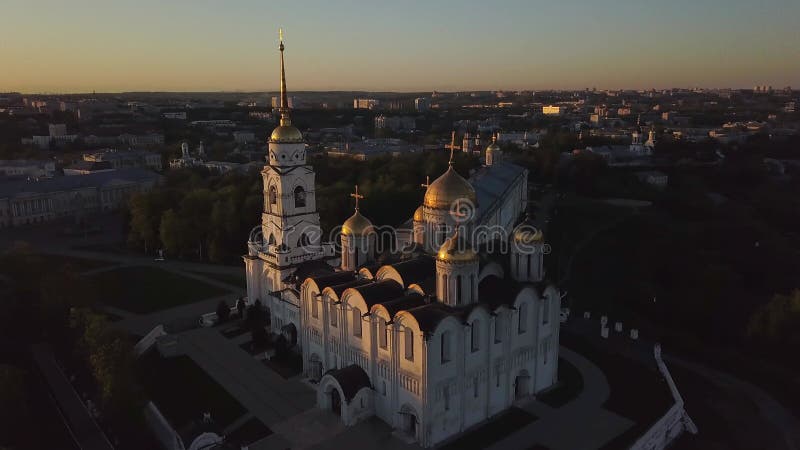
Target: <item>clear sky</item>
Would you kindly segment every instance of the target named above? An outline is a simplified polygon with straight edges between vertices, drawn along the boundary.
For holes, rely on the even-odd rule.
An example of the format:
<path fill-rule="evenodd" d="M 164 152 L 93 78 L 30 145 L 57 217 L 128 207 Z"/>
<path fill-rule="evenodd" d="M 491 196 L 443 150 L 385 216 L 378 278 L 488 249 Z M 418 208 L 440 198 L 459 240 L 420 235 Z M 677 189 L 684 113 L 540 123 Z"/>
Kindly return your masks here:
<path fill-rule="evenodd" d="M 0 0 L 0 91 L 45 92 L 103 92 L 137 90 L 275 90 L 278 86 L 277 28 L 285 28 L 288 86 L 290 90 L 386 90 L 399 91 L 586 88 L 749 87 L 762 84 L 800 88 L 800 0 L 459 0 L 283 0 Z"/>

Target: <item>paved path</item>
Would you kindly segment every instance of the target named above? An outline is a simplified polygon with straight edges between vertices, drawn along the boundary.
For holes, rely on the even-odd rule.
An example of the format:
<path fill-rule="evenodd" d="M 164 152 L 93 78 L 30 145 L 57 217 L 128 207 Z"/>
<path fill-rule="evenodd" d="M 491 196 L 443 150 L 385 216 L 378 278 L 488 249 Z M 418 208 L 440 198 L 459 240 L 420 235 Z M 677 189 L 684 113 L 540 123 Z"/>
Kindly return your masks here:
<path fill-rule="evenodd" d="M 778 402 L 769 394 L 759 387 L 748 382 L 739 379 L 727 373 L 704 366 L 700 364 L 688 361 L 678 357 L 665 355 L 665 359 L 671 364 L 681 366 L 702 376 L 719 386 L 725 388 L 733 388 L 749 397 L 756 406 L 761 416 L 780 430 L 784 441 L 789 449 L 800 450 L 800 421 L 789 411 Z"/>
<path fill-rule="evenodd" d="M 124 330 L 131 334 L 138 336 L 144 336 L 156 326 L 160 325 L 164 325 L 168 328 L 174 327 L 174 329 L 181 330 L 196 326 L 200 317 L 204 314 L 216 311 L 217 304 L 222 300 L 226 301 L 228 304 L 233 305 L 239 295 L 231 294 L 221 296 L 162 310 L 147 314 L 139 315 L 132 315 L 114 323 L 114 326 Z"/>
<path fill-rule="evenodd" d="M 552 450 L 568 450 L 597 449 L 632 426 L 635 422 L 604 409 L 602 405 L 609 398 L 610 390 L 606 377 L 600 369 L 584 357 L 564 347 L 560 347 L 560 356 L 575 366 L 581 373 L 585 387 L 578 397 L 560 408 L 555 409 L 535 400 L 520 406 L 524 409 L 536 415 L 539 419 L 496 443 L 488 448 L 497 450 L 514 449 L 527 449 L 536 444 L 544 445 Z"/>
<path fill-rule="evenodd" d="M 67 423 L 68 428 L 79 447 L 83 450 L 113 450 L 113 447 L 97 424 L 86 409 L 78 394 L 68 380 L 63 372 L 57 364 L 51 352 L 46 346 L 40 344 L 32 346 L 33 357 L 44 377 Z"/>
<path fill-rule="evenodd" d="M 315 393 L 307 386 L 297 379 L 286 380 L 220 334 L 216 328 L 199 328 L 180 333 L 178 337 L 179 348 L 189 356 L 210 376 L 214 379 L 252 414 L 270 427 L 315 406 Z"/>

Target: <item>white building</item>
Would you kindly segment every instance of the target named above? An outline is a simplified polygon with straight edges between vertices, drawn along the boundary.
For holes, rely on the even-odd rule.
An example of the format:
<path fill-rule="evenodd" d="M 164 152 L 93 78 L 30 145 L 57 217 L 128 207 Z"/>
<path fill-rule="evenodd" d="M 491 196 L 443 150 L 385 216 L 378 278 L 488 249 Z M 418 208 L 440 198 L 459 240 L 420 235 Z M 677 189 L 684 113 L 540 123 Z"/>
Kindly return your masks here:
<path fill-rule="evenodd" d="M 17 176 L 40 177 L 53 177 L 55 170 L 55 162 L 48 160 L 0 160 L 0 175 L 11 177 Z"/>
<path fill-rule="evenodd" d="M 162 171 L 162 159 L 159 153 L 139 151 L 122 151 L 115 149 L 105 149 L 94 152 L 83 154 L 82 157 L 84 161 L 95 162 L 109 162 L 114 169 L 133 168 L 147 168 L 158 171 Z"/>
<path fill-rule="evenodd" d="M 251 234 L 245 261 L 249 299 L 258 298 L 271 309 L 271 331 L 282 334 L 302 352 L 304 374 L 317 384 L 317 406 L 334 412 L 348 426 L 375 415 L 424 447 L 431 447 L 510 407 L 513 402 L 554 385 L 557 378 L 560 298 L 557 288 L 544 282 L 542 234 L 523 221 L 527 198 L 527 170 L 500 159 L 499 148 L 493 148 L 485 166 L 467 181 L 452 167 L 427 187 L 423 203 L 413 215 L 411 239 L 394 262 L 376 265 L 376 229 L 359 210 L 357 188 L 355 213 L 341 226 L 341 258 L 336 257 L 332 243 L 323 243 L 314 198 L 314 170 L 306 164 L 303 136 L 291 123 L 288 107 L 283 100 L 281 123 L 270 136 L 268 161 L 263 171 L 265 205 L 259 232 Z M 508 244 L 489 251 L 488 243 Z M 283 46 L 281 42 L 281 64 L 283 73 Z M 285 79 L 281 94 L 285 100 Z"/>
<path fill-rule="evenodd" d="M 353 109 L 367 109 L 371 110 L 374 109 L 380 105 L 380 101 L 376 99 L 360 98 L 356 98 L 353 102 Z"/>
<path fill-rule="evenodd" d="M 542 113 L 545 115 L 554 115 L 556 116 L 564 114 L 566 110 L 564 106 L 556 105 L 544 105 L 542 108 Z"/>

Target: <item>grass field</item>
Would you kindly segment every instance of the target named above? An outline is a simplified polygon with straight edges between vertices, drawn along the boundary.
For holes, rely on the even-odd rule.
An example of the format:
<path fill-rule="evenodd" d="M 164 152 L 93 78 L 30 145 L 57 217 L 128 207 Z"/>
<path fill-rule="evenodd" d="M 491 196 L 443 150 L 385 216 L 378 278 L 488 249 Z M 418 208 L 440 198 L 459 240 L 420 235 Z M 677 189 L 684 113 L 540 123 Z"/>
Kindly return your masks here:
<path fill-rule="evenodd" d="M 142 314 L 190 303 L 226 294 L 227 290 L 156 268 L 146 267 L 125 267 L 115 270 L 99 273 L 90 278 L 97 283 L 100 301 L 106 304 L 117 307 L 130 312 Z"/>
<path fill-rule="evenodd" d="M 138 368 L 140 379 L 151 399 L 176 430 L 183 428 L 193 421 L 198 422 L 202 419 L 204 412 L 209 412 L 217 427 L 223 429 L 243 415 L 247 410 L 188 357 L 162 358 L 156 351 L 151 351 L 140 359 Z"/>
<path fill-rule="evenodd" d="M 243 270 L 240 275 L 222 274 L 218 273 L 197 271 L 192 271 L 191 273 L 212 279 L 221 282 L 225 283 L 242 288 L 246 287 L 246 278 Z"/>

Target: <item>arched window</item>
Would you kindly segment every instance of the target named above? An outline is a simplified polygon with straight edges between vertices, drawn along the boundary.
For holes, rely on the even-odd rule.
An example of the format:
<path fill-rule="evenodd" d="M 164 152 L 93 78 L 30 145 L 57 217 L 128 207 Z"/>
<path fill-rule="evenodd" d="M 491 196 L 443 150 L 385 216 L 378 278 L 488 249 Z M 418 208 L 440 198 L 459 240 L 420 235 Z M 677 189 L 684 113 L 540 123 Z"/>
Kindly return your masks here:
<path fill-rule="evenodd" d="M 445 300 L 448 296 L 448 277 L 445 273 L 442 276 L 442 300 Z"/>
<path fill-rule="evenodd" d="M 462 301 L 462 276 L 458 275 L 456 279 L 456 305 L 460 305 Z"/>
<path fill-rule="evenodd" d="M 530 277 L 531 275 L 531 263 L 532 259 L 531 254 L 528 254 L 527 257 L 527 276 Z"/>
<path fill-rule="evenodd" d="M 271 233 L 268 240 L 268 244 L 271 245 L 275 245 L 276 243 L 276 241 L 274 235 Z"/>
<path fill-rule="evenodd" d="M 269 195 L 268 193 L 269 200 L 269 204 L 272 205 L 276 205 L 277 203 L 277 191 L 276 187 L 273 185 L 269 187 Z"/>
<path fill-rule="evenodd" d="M 353 332 L 353 336 L 361 338 L 362 334 L 361 311 L 357 308 L 353 308 L 352 311 Z"/>
<path fill-rule="evenodd" d="M 314 318 L 318 318 L 318 302 L 315 296 L 315 295 L 312 294 L 310 301 L 311 301 L 312 307 L 312 317 Z"/>
<path fill-rule="evenodd" d="M 498 313 L 495 319 L 495 324 L 494 343 L 501 343 L 503 335 L 503 324 L 504 322 L 502 313 Z"/>
<path fill-rule="evenodd" d="M 475 294 L 475 275 L 471 273 L 470 278 L 470 301 L 474 303 L 477 299 L 477 298 Z"/>
<path fill-rule="evenodd" d="M 474 320 L 471 325 L 471 351 L 474 352 L 478 351 L 480 346 L 480 321 Z"/>
<path fill-rule="evenodd" d="M 335 304 L 332 300 L 329 305 L 329 309 L 330 321 L 331 326 L 336 327 L 337 325 L 337 309 Z"/>
<path fill-rule="evenodd" d="M 546 296 L 543 303 L 543 312 L 542 323 L 545 324 L 549 323 L 550 309 L 550 297 Z"/>
<path fill-rule="evenodd" d="M 379 334 L 378 332 L 379 340 L 379 345 L 381 349 L 387 349 L 387 344 L 388 338 L 387 340 L 388 329 L 386 321 L 382 319 L 380 319 L 378 324 L 379 328 Z"/>
<path fill-rule="evenodd" d="M 405 354 L 405 358 L 410 361 L 414 361 L 414 353 L 413 332 L 410 327 L 406 327 L 404 334 Z"/>
<path fill-rule="evenodd" d="M 441 335 L 441 364 L 444 364 L 450 361 L 450 331 L 444 331 Z"/>
<path fill-rule="evenodd" d="M 519 313 L 518 320 L 519 318 L 518 327 L 518 334 L 524 334 L 527 328 L 527 303 L 522 303 L 519 308 Z"/>
<path fill-rule="evenodd" d="M 299 247 L 304 247 L 309 245 L 310 243 L 310 239 L 309 239 L 307 234 L 303 233 L 302 233 L 300 237 L 298 238 L 297 245 Z"/>
<path fill-rule="evenodd" d="M 294 191 L 294 204 L 295 208 L 301 208 L 306 206 L 306 193 L 302 186 L 297 186 Z"/>

